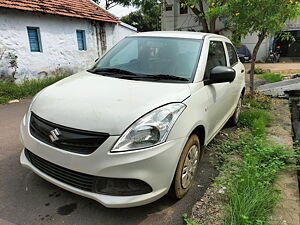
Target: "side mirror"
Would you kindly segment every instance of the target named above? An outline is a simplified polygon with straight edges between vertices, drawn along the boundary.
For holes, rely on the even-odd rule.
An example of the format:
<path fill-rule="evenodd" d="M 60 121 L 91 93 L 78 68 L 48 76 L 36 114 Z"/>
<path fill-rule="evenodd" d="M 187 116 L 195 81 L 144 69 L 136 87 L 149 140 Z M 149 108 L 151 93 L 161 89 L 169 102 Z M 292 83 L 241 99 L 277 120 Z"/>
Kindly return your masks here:
<path fill-rule="evenodd" d="M 205 84 L 209 84 L 220 83 L 231 82 L 235 79 L 236 75 L 236 71 L 233 69 L 229 67 L 223 66 L 218 66 L 214 68 L 213 68 L 210 73 L 210 78 L 209 80 L 205 82 Z"/>

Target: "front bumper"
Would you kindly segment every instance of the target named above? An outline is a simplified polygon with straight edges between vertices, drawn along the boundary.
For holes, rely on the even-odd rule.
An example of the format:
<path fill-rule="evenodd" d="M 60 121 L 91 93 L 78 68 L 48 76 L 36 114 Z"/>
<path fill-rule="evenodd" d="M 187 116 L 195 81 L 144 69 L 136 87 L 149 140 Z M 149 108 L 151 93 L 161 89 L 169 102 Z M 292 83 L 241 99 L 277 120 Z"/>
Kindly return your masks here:
<path fill-rule="evenodd" d="M 144 181 L 151 186 L 152 192 L 145 194 L 130 196 L 113 196 L 100 194 L 83 190 L 62 182 L 48 175 L 37 168 L 26 158 L 23 149 L 20 159 L 22 165 L 30 169 L 40 176 L 52 183 L 60 187 L 72 192 L 95 200 L 107 207 L 113 208 L 132 207 L 146 204 L 155 201 L 167 193 L 171 185 L 180 155 L 186 141 L 186 138 L 169 141 L 160 145 L 150 148 L 142 150 L 122 153 L 110 153 L 110 150 L 118 138 L 117 136 L 110 136 L 96 151 L 89 155 L 82 155 L 61 150 L 43 143 L 32 136 L 29 132 L 28 124 L 23 122 L 21 125 L 21 140 L 26 148 L 36 155 L 52 163 L 63 167 L 72 170 L 91 175 L 102 177 L 119 178 L 136 179 Z"/>

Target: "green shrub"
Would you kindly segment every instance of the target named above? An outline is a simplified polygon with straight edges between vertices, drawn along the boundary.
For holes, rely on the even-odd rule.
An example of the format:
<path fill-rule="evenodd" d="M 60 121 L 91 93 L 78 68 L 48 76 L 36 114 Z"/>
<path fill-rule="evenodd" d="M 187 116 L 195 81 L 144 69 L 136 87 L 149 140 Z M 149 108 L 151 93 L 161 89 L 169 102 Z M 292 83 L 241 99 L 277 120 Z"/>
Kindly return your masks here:
<path fill-rule="evenodd" d="M 24 83 L 18 84 L 11 82 L 4 81 L 0 81 L 0 104 L 8 102 L 9 100 L 25 98 L 26 97 L 32 96 L 39 92 L 39 91 L 52 84 L 66 77 L 66 76 L 62 75 L 61 76 L 57 76 L 44 79 L 32 80 L 22 82 Z"/>
<path fill-rule="evenodd" d="M 251 129 L 253 128 L 254 121 L 259 119 L 260 120 L 267 126 L 270 124 L 271 119 L 269 113 L 263 110 L 257 109 L 248 109 L 242 112 L 241 113 L 239 119 L 239 125 L 243 127 L 247 127 Z"/>
<path fill-rule="evenodd" d="M 278 82 L 283 80 L 283 76 L 281 74 L 275 73 L 266 73 L 256 76 L 261 79 L 263 79 L 271 83 Z"/>
<path fill-rule="evenodd" d="M 255 136 L 264 136 L 266 133 L 266 126 L 265 121 L 261 118 L 257 119 L 255 119 L 253 120 L 252 129 L 252 134 Z"/>

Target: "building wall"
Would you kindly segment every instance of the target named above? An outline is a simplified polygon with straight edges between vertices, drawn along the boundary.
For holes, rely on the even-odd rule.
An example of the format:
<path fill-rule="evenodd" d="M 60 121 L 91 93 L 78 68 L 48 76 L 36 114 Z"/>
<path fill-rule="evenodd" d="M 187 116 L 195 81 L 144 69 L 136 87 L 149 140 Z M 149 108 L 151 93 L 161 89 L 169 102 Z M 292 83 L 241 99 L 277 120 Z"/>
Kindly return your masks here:
<path fill-rule="evenodd" d="M 296 19 L 287 21 L 286 26 L 285 24 L 284 30 L 300 30 L 300 17 L 299 15 Z"/>
<path fill-rule="evenodd" d="M 166 0 L 163 2 L 162 19 L 162 30 L 165 31 L 173 31 L 171 30 L 180 31 L 196 31 L 198 32 L 202 30 L 202 28 L 201 24 L 197 18 L 197 17 L 192 11 L 189 7 L 188 9 L 188 13 L 186 14 L 180 14 L 180 5 L 178 0 Z M 217 30 L 221 30 L 225 27 L 221 21 L 217 20 L 216 24 L 216 28 Z M 165 11 L 165 6 L 167 5 L 172 6 L 172 10 L 170 11 Z"/>
<path fill-rule="evenodd" d="M 105 26 L 106 34 L 107 38 L 106 43 L 107 41 L 107 50 L 108 50 L 114 46 L 115 44 L 116 43 L 123 39 L 123 38 L 133 34 L 137 33 L 137 28 L 131 26 L 125 23 L 122 22 L 118 24 L 106 23 Z"/>
<path fill-rule="evenodd" d="M 8 65 L 9 58 L 7 56 L 7 52 L 13 52 L 18 56 L 17 61 L 18 67 L 16 75 L 17 80 L 21 80 L 41 77 L 46 76 L 52 73 L 73 73 L 91 67 L 100 54 L 98 54 L 99 49 L 97 41 L 97 34 L 95 26 L 95 21 L 59 16 L 36 13 L 0 8 L 0 49 L 8 49 L 4 58 L 0 62 L 0 75 L 5 76 L 10 76 L 12 72 Z M 42 52 L 31 52 L 30 50 L 27 27 L 39 27 L 42 47 Z M 110 30 L 117 32 L 122 28 L 115 29 L 116 25 L 114 24 L 105 23 L 104 25 L 106 38 L 105 42 L 110 48 L 118 40 L 123 37 L 114 38 L 115 33 Z M 80 51 L 78 48 L 76 30 L 85 30 L 87 50 Z M 124 28 L 126 32 L 122 30 L 122 35 L 125 36 L 135 31 Z"/>

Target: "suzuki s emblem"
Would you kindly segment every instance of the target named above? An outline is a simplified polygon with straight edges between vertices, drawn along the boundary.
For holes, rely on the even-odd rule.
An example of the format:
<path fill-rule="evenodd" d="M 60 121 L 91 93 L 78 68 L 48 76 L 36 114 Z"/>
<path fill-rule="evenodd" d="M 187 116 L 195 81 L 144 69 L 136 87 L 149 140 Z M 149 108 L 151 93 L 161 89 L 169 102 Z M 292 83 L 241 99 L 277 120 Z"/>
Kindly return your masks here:
<path fill-rule="evenodd" d="M 55 128 L 57 129 L 53 129 L 55 130 L 50 131 L 50 135 L 49 136 L 52 142 L 58 141 L 59 139 L 59 137 L 61 134 L 59 130 L 60 129 Z"/>

